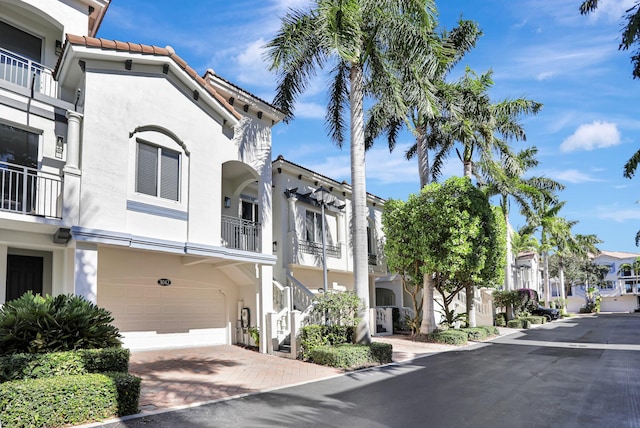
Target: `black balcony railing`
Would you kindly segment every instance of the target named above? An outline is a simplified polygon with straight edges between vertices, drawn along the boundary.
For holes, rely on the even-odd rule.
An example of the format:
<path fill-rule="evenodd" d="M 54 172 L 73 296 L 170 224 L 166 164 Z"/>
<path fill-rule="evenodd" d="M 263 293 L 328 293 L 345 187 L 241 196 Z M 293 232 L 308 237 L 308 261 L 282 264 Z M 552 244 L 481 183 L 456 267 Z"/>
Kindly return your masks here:
<path fill-rule="evenodd" d="M 0 210 L 29 215 L 58 218 L 62 218 L 62 207 L 63 179 L 58 175 L 31 168 L 0 161 Z"/>
<path fill-rule="evenodd" d="M 256 252 L 261 252 L 261 227 L 260 223 L 255 222 L 234 217 L 222 216 L 222 243 L 224 247 L 247 251 Z"/>
<path fill-rule="evenodd" d="M 299 243 L 299 248 L 301 252 L 318 256 L 322 256 L 322 243 L 312 241 L 300 240 Z M 341 258 L 341 247 L 327 244 L 325 248 L 327 257 L 337 258 Z"/>

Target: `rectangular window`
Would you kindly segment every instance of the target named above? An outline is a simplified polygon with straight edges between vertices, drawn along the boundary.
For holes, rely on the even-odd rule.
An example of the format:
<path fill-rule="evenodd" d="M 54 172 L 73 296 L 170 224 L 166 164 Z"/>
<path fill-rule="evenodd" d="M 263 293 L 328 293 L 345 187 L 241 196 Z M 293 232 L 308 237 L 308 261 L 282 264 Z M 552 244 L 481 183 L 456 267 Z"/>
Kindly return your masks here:
<path fill-rule="evenodd" d="M 39 135 L 8 125 L 0 123 L 0 161 L 33 168 L 37 168 L 38 164 L 38 149 Z"/>
<path fill-rule="evenodd" d="M 242 214 L 241 212 L 242 219 L 258 223 L 258 205 L 250 201 L 242 200 Z"/>
<path fill-rule="evenodd" d="M 306 241 L 321 243 L 322 241 L 322 218 L 320 213 L 315 212 L 311 211 L 306 211 Z"/>
<path fill-rule="evenodd" d="M 174 151 L 140 142 L 138 142 L 137 158 L 136 187 L 137 192 L 170 200 L 179 201 L 180 176 L 180 154 Z"/>

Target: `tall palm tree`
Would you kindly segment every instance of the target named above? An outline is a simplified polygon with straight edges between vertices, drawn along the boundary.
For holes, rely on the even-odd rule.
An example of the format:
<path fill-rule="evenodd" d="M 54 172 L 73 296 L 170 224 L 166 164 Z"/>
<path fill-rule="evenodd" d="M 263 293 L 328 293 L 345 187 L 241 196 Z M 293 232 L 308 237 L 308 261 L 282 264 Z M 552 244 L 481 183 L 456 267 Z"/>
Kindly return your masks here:
<path fill-rule="evenodd" d="M 540 249 L 543 259 L 543 280 L 545 291 L 545 302 L 549 305 L 550 299 L 549 259 L 549 251 L 553 248 L 553 244 L 551 240 L 551 231 L 559 220 L 558 213 L 566 203 L 565 201 L 559 202 L 543 197 L 533 199 L 532 211 L 527 219 L 527 225 L 521 229 L 521 233 L 533 233 L 540 228 Z"/>
<path fill-rule="evenodd" d="M 318 71 L 329 65 L 331 82 L 326 120 L 331 138 L 339 147 L 343 145 L 346 131 L 345 114 L 348 105 L 350 116 L 351 171 L 353 209 L 352 224 L 355 293 L 363 300 L 365 311 L 356 332 L 356 342 L 367 344 L 370 340 L 368 321 L 369 293 L 366 224 L 365 147 L 364 102 L 365 96 L 385 103 L 385 113 L 397 117 L 405 117 L 408 105 L 419 105 L 433 99 L 432 94 L 426 93 L 422 70 L 434 69 L 430 40 L 435 24 L 435 5 L 433 0 L 312 0 L 309 10 L 291 9 L 283 18 L 279 32 L 267 45 L 271 71 L 278 72 L 278 85 L 273 104 L 285 113 L 287 122 L 293 118 L 295 101 Z"/>
<path fill-rule="evenodd" d="M 499 165 L 485 166 L 479 169 L 484 172 L 481 185 L 489 196 L 500 195 L 500 205 L 506 224 L 509 225 L 509 211 L 510 201 L 513 200 L 526 217 L 530 217 L 532 208 L 531 203 L 532 199 L 539 197 L 545 197 L 555 201 L 555 192 L 565 189 L 562 184 L 554 180 L 541 176 L 523 177 L 525 173 L 539 164 L 535 156 L 537 152 L 537 147 L 530 147 L 517 153 L 513 159 L 502 157 Z M 511 234 L 508 229 L 506 242 L 507 250 L 507 262 L 505 268 L 505 283 L 506 289 L 512 289 L 512 264 L 513 258 Z"/>
<path fill-rule="evenodd" d="M 508 174 L 518 175 L 518 163 L 507 141 L 512 140 L 526 140 L 524 129 L 519 120 L 520 116 L 537 113 L 543 105 L 534 101 L 525 99 L 503 100 L 497 103 L 491 103 L 488 91 L 493 86 L 492 71 L 479 76 L 468 67 L 464 75 L 455 85 L 460 114 L 452 115 L 445 128 L 450 133 L 450 137 L 441 142 L 435 156 L 433 166 L 435 176 L 454 147 L 457 141 L 462 147 L 462 151 L 455 149 L 457 154 L 463 165 L 463 175 L 470 179 L 475 176 L 481 180 L 482 176 L 495 177 L 505 173 L 504 167 L 508 168 Z M 469 285 L 466 290 L 467 297 L 466 301 L 469 325 L 475 327 L 475 306 L 473 302 L 474 289 Z M 503 165 L 495 160 L 496 155 L 500 157 Z"/>
<path fill-rule="evenodd" d="M 566 297 L 564 273 L 564 260 L 575 251 L 573 250 L 579 247 L 575 237 L 570 230 L 579 222 L 558 217 L 551 223 L 551 227 L 549 229 L 550 240 L 555 249 L 555 252 L 558 257 L 558 273 L 560 285 L 560 298 L 563 303 Z"/>

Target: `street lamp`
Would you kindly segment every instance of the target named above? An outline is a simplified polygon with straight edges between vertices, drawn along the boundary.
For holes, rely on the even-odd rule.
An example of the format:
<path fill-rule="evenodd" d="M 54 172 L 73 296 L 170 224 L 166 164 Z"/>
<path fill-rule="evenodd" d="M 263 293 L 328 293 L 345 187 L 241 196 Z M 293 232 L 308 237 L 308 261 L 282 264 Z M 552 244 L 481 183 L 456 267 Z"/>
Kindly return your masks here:
<path fill-rule="evenodd" d="M 325 222 L 325 194 L 328 195 L 331 193 L 322 185 L 313 192 L 316 194 L 316 200 L 320 201 L 321 209 L 321 223 L 322 245 L 322 254 L 323 276 L 323 289 L 324 293 L 327 293 L 328 286 L 327 277 L 326 249 Z"/>

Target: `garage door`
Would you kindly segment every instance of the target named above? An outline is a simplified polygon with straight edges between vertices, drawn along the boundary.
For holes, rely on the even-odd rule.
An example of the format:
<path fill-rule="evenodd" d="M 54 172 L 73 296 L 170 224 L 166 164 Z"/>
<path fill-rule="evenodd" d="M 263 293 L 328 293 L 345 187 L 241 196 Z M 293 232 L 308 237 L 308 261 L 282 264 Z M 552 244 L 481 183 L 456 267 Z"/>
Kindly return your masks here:
<path fill-rule="evenodd" d="M 161 286 L 148 279 L 136 279 L 130 278 L 98 283 L 98 305 L 111 311 L 115 319 L 114 323 L 125 337 L 125 344 L 132 349 L 139 349 L 223 344 L 227 343 L 227 337 L 224 295 L 212 285 L 190 282 L 185 280 L 173 279 L 170 286 Z"/>

